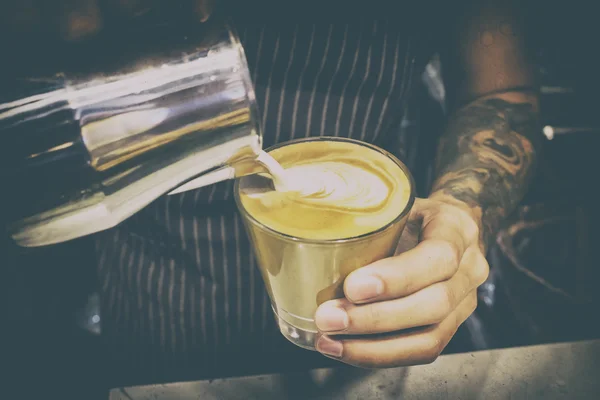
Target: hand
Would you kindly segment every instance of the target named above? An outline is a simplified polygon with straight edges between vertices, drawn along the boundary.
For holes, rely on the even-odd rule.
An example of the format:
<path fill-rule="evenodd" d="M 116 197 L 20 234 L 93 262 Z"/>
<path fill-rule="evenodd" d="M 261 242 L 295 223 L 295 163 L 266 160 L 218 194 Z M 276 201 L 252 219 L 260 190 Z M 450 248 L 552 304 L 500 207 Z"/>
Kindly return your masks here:
<path fill-rule="evenodd" d="M 415 247 L 396 256 L 382 260 L 356 270 L 347 277 L 344 284 L 345 298 L 326 302 L 318 308 L 315 318 L 321 335 L 317 343 L 317 351 L 351 365 L 372 368 L 381 368 L 431 363 L 437 358 L 460 326 L 477 307 L 476 289 L 487 279 L 489 269 L 480 240 L 478 218 L 470 213 L 469 208 L 430 198 L 416 200 L 399 247 L 405 250 L 420 240 Z"/>
<path fill-rule="evenodd" d="M 160 13 L 166 10 L 176 10 L 183 16 L 193 15 L 200 22 L 206 21 L 210 16 L 213 10 L 214 0 L 191 0 L 171 2 L 167 0 L 8 0 L 0 3 L 0 35 L 14 40 L 15 35 L 22 39 L 23 35 L 44 36 L 56 34 L 64 40 L 69 41 L 81 40 L 94 35 L 103 29 L 105 16 L 111 14 L 129 20 L 142 17 L 153 11 Z"/>

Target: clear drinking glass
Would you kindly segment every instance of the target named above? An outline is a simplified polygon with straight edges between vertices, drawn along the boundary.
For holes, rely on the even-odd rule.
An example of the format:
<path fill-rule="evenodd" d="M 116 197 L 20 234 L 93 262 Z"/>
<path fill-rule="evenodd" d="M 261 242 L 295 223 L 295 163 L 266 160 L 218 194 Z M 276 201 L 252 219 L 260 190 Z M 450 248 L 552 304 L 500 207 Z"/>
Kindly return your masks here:
<path fill-rule="evenodd" d="M 343 284 L 345 277 L 356 269 L 376 261 L 393 255 L 408 218 L 409 212 L 414 202 L 414 181 L 407 167 L 394 156 L 375 146 L 351 139 L 322 137 L 296 140 L 279 144 L 266 151 L 307 141 L 344 141 L 371 148 L 388 157 L 404 172 L 410 185 L 410 196 L 407 204 L 398 208 L 398 215 L 393 221 L 372 232 L 360 236 L 334 240 L 314 240 L 295 237 L 278 232 L 260 223 L 244 209 L 240 197 L 240 192 L 250 181 L 248 177 L 241 178 L 235 185 L 235 198 L 255 253 L 257 263 L 265 283 L 281 333 L 294 344 L 306 349 L 314 350 L 318 331 L 315 324 L 314 315 L 318 306 L 328 300 L 344 297 Z"/>

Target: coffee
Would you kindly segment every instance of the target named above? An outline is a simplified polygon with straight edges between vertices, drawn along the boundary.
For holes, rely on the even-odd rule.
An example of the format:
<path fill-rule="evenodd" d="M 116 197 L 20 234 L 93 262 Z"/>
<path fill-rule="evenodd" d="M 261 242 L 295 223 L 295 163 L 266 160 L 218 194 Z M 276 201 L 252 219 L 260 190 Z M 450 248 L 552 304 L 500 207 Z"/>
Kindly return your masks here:
<path fill-rule="evenodd" d="M 388 156 L 372 148 L 351 142 L 330 140 L 302 142 L 277 148 L 269 153 L 284 169 L 277 174 L 284 185 L 274 186 L 267 180 L 255 179 L 255 186 L 245 187 L 241 192 L 241 201 L 245 210 L 260 223 L 278 232 L 303 239 L 324 240 L 342 239 L 360 236 L 376 230 L 388 224 L 398 217 L 410 199 L 410 182 L 405 172 Z"/>
<path fill-rule="evenodd" d="M 268 152 L 272 158 L 263 156 L 259 161 L 276 179 L 264 173 L 245 176 L 236 184 L 236 199 L 282 334 L 294 344 L 312 350 L 318 334 L 314 319 L 317 307 L 325 301 L 344 297 L 343 286 L 345 277 L 354 270 L 394 254 L 414 199 L 413 185 L 408 171 L 397 159 L 376 147 L 354 140 L 338 138 L 313 138 L 285 143 Z"/>

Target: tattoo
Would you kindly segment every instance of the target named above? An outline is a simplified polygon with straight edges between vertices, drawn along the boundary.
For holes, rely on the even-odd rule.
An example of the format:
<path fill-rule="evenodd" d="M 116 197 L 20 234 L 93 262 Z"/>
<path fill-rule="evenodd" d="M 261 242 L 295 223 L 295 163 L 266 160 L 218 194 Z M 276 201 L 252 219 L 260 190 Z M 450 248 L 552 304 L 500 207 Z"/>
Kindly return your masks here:
<path fill-rule="evenodd" d="M 459 111 L 450 122 L 440 144 L 436 161 L 437 178 L 432 191 L 443 193 L 463 202 L 476 211 L 481 217 L 481 234 L 482 244 L 486 250 L 493 239 L 499 224 L 515 207 L 524 196 L 536 163 L 536 148 L 538 144 L 538 128 L 536 114 L 531 103 L 513 103 L 497 98 L 475 101 Z"/>

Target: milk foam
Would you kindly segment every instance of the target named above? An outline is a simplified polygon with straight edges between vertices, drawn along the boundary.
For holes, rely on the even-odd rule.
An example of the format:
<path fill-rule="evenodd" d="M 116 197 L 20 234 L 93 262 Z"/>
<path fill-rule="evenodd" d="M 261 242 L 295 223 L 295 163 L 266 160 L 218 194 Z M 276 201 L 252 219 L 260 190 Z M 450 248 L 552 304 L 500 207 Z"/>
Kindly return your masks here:
<path fill-rule="evenodd" d="M 358 211 L 366 211 L 383 205 L 390 193 L 389 187 L 380 176 L 364 169 L 341 161 L 326 161 L 303 165 L 292 166 L 285 171 L 286 190 L 297 193 L 296 201 L 316 206 L 351 209 Z"/>
<path fill-rule="evenodd" d="M 268 153 L 263 150 L 261 150 L 257 158 L 257 162 L 267 169 L 277 191 L 281 192 L 285 192 L 289 190 L 286 184 L 288 180 L 286 178 L 286 172 L 282 166 Z"/>
<path fill-rule="evenodd" d="M 407 175 L 392 159 L 373 149 L 356 144 L 332 140 L 299 143 L 275 149 L 259 160 L 271 174 L 243 178 L 240 184 L 240 198 L 245 210 L 258 221 L 276 231 L 302 238 L 325 239 L 335 239 L 358 236 L 377 230 L 396 219 L 409 201 L 411 189 Z"/>
<path fill-rule="evenodd" d="M 290 194 L 297 201 L 322 207 L 329 207 L 350 209 L 366 211 L 382 205 L 390 194 L 390 189 L 379 175 L 352 164 L 349 160 L 343 160 L 315 162 L 291 166 L 285 170 L 270 154 L 262 151 L 257 159 L 269 172 L 277 192 Z M 273 207 L 273 201 L 267 201 L 269 205 Z M 253 196 L 260 197 L 260 193 Z"/>

